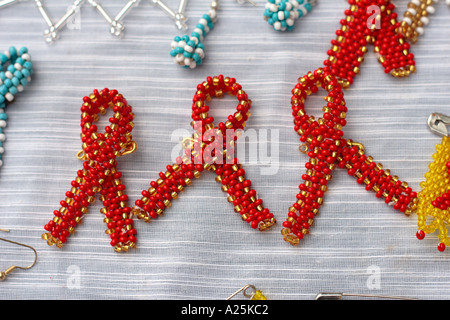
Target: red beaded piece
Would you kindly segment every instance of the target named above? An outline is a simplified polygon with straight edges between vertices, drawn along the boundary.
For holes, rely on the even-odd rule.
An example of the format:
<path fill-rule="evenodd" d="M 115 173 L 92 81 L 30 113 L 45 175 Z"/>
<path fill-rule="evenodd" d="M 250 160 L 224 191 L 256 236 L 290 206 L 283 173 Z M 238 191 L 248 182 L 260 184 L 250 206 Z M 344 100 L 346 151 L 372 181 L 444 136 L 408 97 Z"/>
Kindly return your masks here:
<path fill-rule="evenodd" d="M 292 92 L 291 102 L 295 125 L 294 129 L 300 136 L 300 140 L 310 151 L 302 150 L 309 155 L 309 160 L 305 165 L 307 172 L 301 176 L 304 182 L 299 185 L 300 190 L 297 196 L 297 201 L 289 210 L 288 217 L 284 223 L 282 233 L 285 240 L 293 245 L 297 245 L 313 224 L 315 216 L 319 213 L 319 208 L 322 203 L 332 171 L 336 168 L 336 160 L 346 142 L 342 139 L 343 133 L 342 129 L 346 124 L 345 117 L 347 110 L 341 86 L 335 77 L 322 69 L 318 69 L 314 73 L 310 72 L 299 80 Z M 310 116 L 305 112 L 304 103 L 307 97 L 312 93 L 316 93 L 321 86 L 329 95 L 325 98 L 327 105 L 323 108 L 324 112 L 323 117 L 316 120 L 314 116 Z"/>
<path fill-rule="evenodd" d="M 389 170 L 384 170 L 381 164 L 373 162 L 373 158 L 365 155 L 365 151 L 363 145 L 344 138 L 343 127 L 347 124 L 345 120 L 347 109 L 340 82 L 332 75 L 329 69 L 325 68 L 310 72 L 299 80 L 292 92 L 291 102 L 294 119 L 294 130 L 300 135 L 301 151 L 308 154 L 309 160 L 305 165 L 307 172 L 301 176 L 304 182 L 299 185 L 300 191 L 297 195 L 297 202 L 290 207 L 287 219 L 283 224 L 282 233 L 285 240 L 295 246 L 307 234 L 314 221 L 315 216 L 319 213 L 319 208 L 323 203 L 323 198 L 327 188 L 328 181 L 332 179 L 331 173 L 338 167 L 346 169 L 349 175 L 356 177 L 359 184 L 366 183 L 366 190 L 375 192 L 377 198 L 384 198 L 386 203 L 392 204 L 394 209 L 408 214 L 412 212 L 418 195 L 406 183 L 399 180 L 397 176 L 392 176 Z M 323 117 L 316 120 L 314 116 L 309 116 L 304 109 L 304 102 L 311 93 L 316 93 L 320 87 L 329 92 L 325 99 L 327 104 L 323 108 Z"/>
<path fill-rule="evenodd" d="M 391 174 L 389 169 L 384 170 L 382 163 L 375 163 L 372 157 L 366 155 L 363 145 L 347 140 L 347 147 L 342 150 L 342 154 L 338 156 L 338 167 L 347 169 L 348 174 L 355 177 L 358 184 L 365 184 L 366 191 L 374 191 L 377 198 L 384 198 L 385 203 L 392 204 L 392 208 L 408 215 L 414 210 L 417 197 L 417 193 L 412 190 L 406 182 L 402 181 L 396 176 Z"/>
<path fill-rule="evenodd" d="M 81 137 L 83 150 L 79 154 L 79 158 L 84 160 L 82 169 L 77 172 L 77 176 L 71 183 L 72 189 L 65 193 L 66 198 L 60 202 L 62 208 L 54 211 L 55 218 L 43 227 L 47 231 L 42 237 L 50 245 L 63 246 L 70 234 L 74 233 L 76 226 L 81 223 L 84 215 L 88 213 L 88 207 L 94 200 L 96 194 L 100 193 L 100 197 L 104 207 L 100 210 L 105 216 L 104 220 L 107 225 L 106 233 L 110 235 L 112 245 L 117 252 L 128 251 L 129 248 L 134 248 L 136 243 L 136 229 L 134 229 L 131 208 L 126 205 L 128 197 L 125 193 L 125 186 L 121 181 L 122 174 L 117 168 L 117 157 L 133 152 L 137 148 L 132 138 L 131 132 L 134 126 L 133 121 L 134 115 L 125 98 L 115 90 L 103 89 L 83 98 L 84 103 L 81 108 Z M 105 127 L 105 133 L 98 133 L 96 124 L 99 114 L 105 114 L 108 108 L 113 110 L 114 116 L 109 119 L 110 125 Z"/>
<path fill-rule="evenodd" d="M 350 8 L 345 11 L 346 18 L 340 21 L 341 27 L 336 33 L 337 38 L 331 41 L 332 47 L 327 53 L 329 58 L 323 62 L 325 66 L 330 68 L 331 74 L 339 80 L 344 88 L 353 83 L 353 79 L 360 72 L 360 65 L 364 60 L 364 56 L 368 50 L 366 45 L 374 43 L 374 50 L 379 56 L 378 60 L 384 68 L 386 73 L 389 73 L 396 77 L 404 77 L 415 71 L 415 66 L 414 55 L 408 52 L 410 45 L 405 41 L 405 37 L 399 30 L 400 24 L 397 20 L 397 15 L 394 11 L 395 7 L 389 0 L 349 0 Z M 375 17 L 379 14 L 379 18 Z"/>
<path fill-rule="evenodd" d="M 268 209 L 263 207 L 262 199 L 257 199 L 257 192 L 251 188 L 251 181 L 245 178 L 245 171 L 234 155 L 233 145 L 238 135 L 238 131 L 243 129 L 250 115 L 251 101 L 234 78 L 230 78 L 220 75 L 216 77 L 208 77 L 206 81 L 197 86 L 197 91 L 193 99 L 192 108 L 192 125 L 194 132 L 191 138 L 185 140 L 185 156 L 179 157 L 175 163 L 166 167 L 166 172 L 159 172 L 159 179 L 150 183 L 150 189 L 142 191 L 142 198 L 136 201 L 133 212 L 138 218 L 148 222 L 162 214 L 166 208 L 170 206 L 172 200 L 178 198 L 179 193 L 183 191 L 185 187 L 191 184 L 194 178 L 199 178 L 204 170 L 214 171 L 216 175 L 216 181 L 222 185 L 222 190 L 228 194 L 228 201 L 232 203 L 236 212 L 240 214 L 242 220 L 246 221 L 253 228 L 262 231 L 268 229 L 276 223 L 274 216 Z M 227 121 L 214 126 L 214 118 L 208 115 L 209 107 L 205 102 L 213 97 L 223 97 L 225 93 L 234 96 L 238 99 L 237 111 L 228 117 Z"/>
<path fill-rule="evenodd" d="M 447 210 L 450 206 L 450 190 L 449 190 L 441 196 L 436 198 L 432 203 L 433 206 L 441 210 Z M 448 168 L 447 173 L 448 176 L 450 176 L 450 162 L 447 162 L 446 167 Z"/>

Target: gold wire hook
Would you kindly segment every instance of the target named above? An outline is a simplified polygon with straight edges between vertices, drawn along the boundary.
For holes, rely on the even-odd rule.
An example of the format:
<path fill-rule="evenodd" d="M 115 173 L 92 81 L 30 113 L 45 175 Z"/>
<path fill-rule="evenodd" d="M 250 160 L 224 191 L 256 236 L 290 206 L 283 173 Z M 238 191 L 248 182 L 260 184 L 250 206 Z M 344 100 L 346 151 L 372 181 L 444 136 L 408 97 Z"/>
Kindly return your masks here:
<path fill-rule="evenodd" d="M 0 271 L 0 281 L 5 280 L 6 276 L 16 269 L 19 269 L 26 270 L 31 268 L 36 264 L 38 255 L 37 254 L 36 250 L 32 247 L 28 245 L 10 240 L 2 238 L 0 238 L 0 240 L 17 245 L 19 245 L 30 249 L 34 252 L 35 258 L 32 264 L 28 266 L 25 267 L 21 266 L 16 266 L 14 265 L 8 268 L 4 271 Z M 10 232 L 6 229 L 0 229 L 0 231 Z"/>
<path fill-rule="evenodd" d="M 350 139 L 348 139 L 347 142 L 347 144 L 351 146 L 355 146 L 359 148 L 362 152 L 365 152 L 365 146 L 361 143 L 356 142 Z"/>
<path fill-rule="evenodd" d="M 77 159 L 82 160 L 86 160 L 88 159 L 86 153 L 85 155 L 84 150 L 80 150 L 76 155 Z"/>
<path fill-rule="evenodd" d="M 120 153 L 120 157 L 121 156 L 133 153 L 137 150 L 137 143 L 134 141 L 130 141 L 125 144 L 125 148 L 123 152 Z"/>

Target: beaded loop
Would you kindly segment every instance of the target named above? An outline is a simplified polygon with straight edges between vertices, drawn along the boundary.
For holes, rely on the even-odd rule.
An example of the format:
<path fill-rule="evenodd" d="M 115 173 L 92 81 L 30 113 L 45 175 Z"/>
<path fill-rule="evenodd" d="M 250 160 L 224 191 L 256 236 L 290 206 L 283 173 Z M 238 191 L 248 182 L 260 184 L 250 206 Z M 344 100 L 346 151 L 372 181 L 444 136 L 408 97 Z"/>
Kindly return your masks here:
<path fill-rule="evenodd" d="M 378 60 L 384 68 L 386 73 L 388 73 L 395 77 L 406 77 L 415 72 L 415 66 L 414 55 L 409 52 L 410 45 L 405 40 L 403 35 L 398 31 L 399 23 L 397 20 L 397 15 L 394 10 L 395 6 L 388 0 L 349 0 L 350 8 L 345 11 L 346 18 L 341 20 L 341 28 L 336 31 L 337 38 L 331 41 L 332 47 L 327 53 L 329 57 L 323 64 L 331 69 L 331 74 L 339 80 L 344 88 L 352 84 L 354 78 L 360 71 L 360 65 L 364 60 L 364 55 L 368 52 L 367 44 L 374 44 L 374 51 L 379 55 Z M 381 11 L 374 17 L 371 7 L 376 5 Z M 369 22 L 373 20 L 380 22 L 369 26 Z"/>
<path fill-rule="evenodd" d="M 176 36 L 172 42 L 170 54 L 174 59 L 175 62 L 184 68 L 189 68 L 194 69 L 196 66 L 201 64 L 205 56 L 203 40 L 210 31 L 214 28 L 214 24 L 216 21 L 217 13 L 215 8 L 211 8 L 211 10 L 201 18 L 190 36 L 186 35 L 182 36 Z"/>
<path fill-rule="evenodd" d="M 7 139 L 3 131 L 6 127 L 8 118 L 5 112 L 6 104 L 14 101 L 15 97 L 18 93 L 23 91 L 25 86 L 31 81 L 32 67 L 31 57 L 26 47 L 23 47 L 18 50 L 14 47 L 10 47 L 7 51 L 0 55 L 0 166 L 3 166 L 2 155 L 4 153 L 3 142 Z"/>
<path fill-rule="evenodd" d="M 264 20 L 268 22 L 268 24 L 272 26 L 274 30 L 279 31 L 290 31 L 294 29 L 295 20 L 307 15 L 312 9 L 312 5 L 317 1 L 314 0 L 268 0 L 265 6 L 264 16 Z"/>
<path fill-rule="evenodd" d="M 216 181 L 222 185 L 222 190 L 228 194 L 228 201 L 233 204 L 235 212 L 239 213 L 242 220 L 250 224 L 251 228 L 263 231 L 268 229 L 276 223 L 274 216 L 268 209 L 262 206 L 263 201 L 257 198 L 257 192 L 251 188 L 251 181 L 246 179 L 244 170 L 238 159 L 234 157 L 234 142 L 238 136 L 237 130 L 243 130 L 250 115 L 251 101 L 234 78 L 230 78 L 220 75 L 216 77 L 208 77 L 206 81 L 197 86 L 197 91 L 193 99 L 192 110 L 192 126 L 194 130 L 192 137 L 184 140 L 183 144 L 186 149 L 184 157 L 178 157 L 175 163 L 166 167 L 167 171 L 159 173 L 159 179 L 150 183 L 150 189 L 142 191 L 143 197 L 135 202 L 134 213 L 138 218 L 148 222 L 162 214 L 166 208 L 171 206 L 171 201 L 178 198 L 179 193 L 183 192 L 192 182 L 194 178 L 199 178 L 204 170 L 213 171 L 216 175 Z M 227 121 L 214 125 L 214 118 L 208 115 L 209 107 L 205 102 L 213 97 L 223 97 L 226 93 L 237 98 L 239 102 L 235 113 L 229 116 Z"/>
<path fill-rule="evenodd" d="M 121 181 L 122 174 L 117 167 L 117 158 L 136 150 L 136 145 L 132 138 L 131 133 L 134 127 L 133 121 L 134 115 L 125 98 L 115 90 L 105 88 L 101 91 L 94 90 L 92 94 L 83 98 L 84 103 L 81 108 L 81 129 L 82 151 L 76 156 L 84 160 L 82 169 L 77 171 L 77 176 L 71 183 L 72 188 L 65 194 L 66 198 L 60 202 L 61 208 L 53 212 L 55 217 L 43 227 L 47 232 L 41 236 L 50 245 L 63 246 L 69 236 L 75 232 L 75 227 L 82 222 L 84 215 L 88 213 L 88 207 L 95 199 L 95 195 L 99 193 L 103 206 L 100 212 L 105 215 L 104 221 L 107 225 L 106 233 L 111 237 L 111 244 L 117 252 L 125 252 L 136 246 L 136 230 L 133 226 L 131 208 L 126 205 L 128 197 L 125 193 L 125 186 Z M 114 111 L 113 117 L 109 118 L 110 125 L 105 127 L 105 133 L 98 133 L 96 123 L 100 115 L 104 115 L 109 107 Z"/>
<path fill-rule="evenodd" d="M 341 86 L 337 80 L 329 73 L 320 68 L 300 78 L 292 91 L 291 103 L 294 117 L 294 129 L 300 137 L 300 143 L 307 144 L 309 160 L 305 165 L 307 171 L 302 176 L 303 183 L 299 185 L 299 192 L 296 197 L 298 201 L 289 208 L 288 218 L 283 224 L 282 234 L 285 240 L 293 245 L 298 245 L 300 240 L 307 234 L 314 221 L 315 216 L 319 213 L 319 208 L 323 203 L 323 198 L 326 191 L 328 182 L 332 177 L 331 173 L 336 167 L 336 158 L 345 144 L 342 128 L 347 124 L 345 119 L 347 110 Z M 328 92 L 326 99 L 327 105 L 323 108 L 324 113 L 322 118 L 316 119 L 305 112 L 304 103 L 309 95 L 317 92 L 320 86 Z"/>

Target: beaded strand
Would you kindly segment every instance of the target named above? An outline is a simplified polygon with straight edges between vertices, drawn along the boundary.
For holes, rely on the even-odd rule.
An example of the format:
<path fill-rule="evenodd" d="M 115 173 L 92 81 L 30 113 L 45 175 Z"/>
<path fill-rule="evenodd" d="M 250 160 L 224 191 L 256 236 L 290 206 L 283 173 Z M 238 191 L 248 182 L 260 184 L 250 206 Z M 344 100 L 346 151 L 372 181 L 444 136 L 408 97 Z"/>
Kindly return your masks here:
<path fill-rule="evenodd" d="M 424 26 L 429 25 L 429 15 L 435 14 L 435 8 L 432 6 L 440 1 L 438 0 L 412 0 L 408 3 L 408 7 L 404 14 L 403 21 L 402 21 L 399 29 L 411 43 L 416 43 L 421 35 L 424 33 Z"/>
<path fill-rule="evenodd" d="M 214 27 L 217 17 L 218 1 L 214 0 L 211 5 L 211 8 L 208 13 L 202 16 L 191 35 L 177 36 L 174 39 L 171 44 L 171 48 L 170 55 L 174 58 L 174 62 L 185 68 L 195 69 L 197 65 L 200 65 L 205 57 L 205 49 L 203 41 L 206 36 Z"/>
<path fill-rule="evenodd" d="M 316 2 L 316 0 L 268 0 L 265 6 L 264 16 L 264 20 L 268 22 L 269 26 L 270 24 L 274 30 L 279 31 L 290 31 L 294 29 L 295 20 L 307 15 L 312 9 L 312 7 Z"/>
<path fill-rule="evenodd" d="M 31 57 L 26 47 L 23 47 L 18 50 L 14 47 L 10 47 L 7 51 L 0 55 L 0 130 L 0 166 L 3 166 L 2 155 L 4 152 L 3 142 L 7 139 L 3 131 L 7 125 L 8 116 L 5 112 L 6 104 L 14 101 L 16 95 L 24 90 L 25 86 L 31 81 L 32 67 Z"/>

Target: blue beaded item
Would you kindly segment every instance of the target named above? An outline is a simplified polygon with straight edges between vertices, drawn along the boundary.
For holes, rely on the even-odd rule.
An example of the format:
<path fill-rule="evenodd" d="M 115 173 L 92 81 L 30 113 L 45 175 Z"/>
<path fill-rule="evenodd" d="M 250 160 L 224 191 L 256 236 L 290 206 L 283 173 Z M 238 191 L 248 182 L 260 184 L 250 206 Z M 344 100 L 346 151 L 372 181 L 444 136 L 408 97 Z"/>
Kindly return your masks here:
<path fill-rule="evenodd" d="M 18 93 L 24 90 L 24 87 L 28 84 L 31 79 L 32 67 L 31 57 L 28 53 L 28 48 L 23 47 L 18 50 L 14 46 L 0 55 L 0 166 L 3 166 L 2 155 L 4 151 L 3 144 L 5 140 L 5 135 L 3 131 L 7 124 L 8 117 L 5 112 L 6 104 L 12 102 Z"/>
<path fill-rule="evenodd" d="M 295 20 L 304 16 L 308 14 L 312 10 L 312 6 L 317 1 L 313 0 L 268 0 L 265 7 L 264 15 L 264 19 L 272 26 L 274 30 L 279 31 L 293 30 L 294 26 Z"/>
<path fill-rule="evenodd" d="M 216 20 L 216 11 L 213 7 L 208 13 L 202 16 L 191 35 L 177 36 L 172 41 L 170 54 L 174 59 L 175 62 L 184 68 L 189 68 L 194 69 L 198 65 L 200 65 L 205 56 L 203 40 L 209 32 L 214 28 L 214 24 Z"/>

